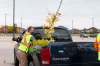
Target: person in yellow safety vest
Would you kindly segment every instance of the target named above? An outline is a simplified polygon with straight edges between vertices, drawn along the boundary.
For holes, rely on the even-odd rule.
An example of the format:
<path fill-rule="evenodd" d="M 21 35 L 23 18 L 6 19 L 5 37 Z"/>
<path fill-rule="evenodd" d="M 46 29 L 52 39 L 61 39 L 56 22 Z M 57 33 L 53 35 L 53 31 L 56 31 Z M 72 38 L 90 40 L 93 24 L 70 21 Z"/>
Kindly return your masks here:
<path fill-rule="evenodd" d="M 23 36 L 22 40 L 19 46 L 17 51 L 16 52 L 17 57 L 19 61 L 19 66 L 27 66 L 27 61 L 28 63 L 27 58 L 27 56 L 28 52 L 32 51 L 30 50 L 32 47 L 32 43 L 34 39 L 34 37 L 30 34 L 34 32 L 34 29 L 31 25 L 27 30 Z"/>
<path fill-rule="evenodd" d="M 98 55 L 98 61 L 100 61 L 100 33 L 98 34 L 97 34 L 95 43 L 94 44 L 94 48 L 95 48 Z"/>

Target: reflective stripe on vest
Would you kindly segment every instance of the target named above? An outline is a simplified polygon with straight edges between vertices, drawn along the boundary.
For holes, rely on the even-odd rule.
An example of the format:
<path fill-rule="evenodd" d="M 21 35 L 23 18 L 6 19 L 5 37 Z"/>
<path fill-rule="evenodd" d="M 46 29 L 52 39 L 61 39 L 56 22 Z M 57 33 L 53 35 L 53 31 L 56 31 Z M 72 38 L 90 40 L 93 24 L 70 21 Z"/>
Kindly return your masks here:
<path fill-rule="evenodd" d="M 20 50 L 27 53 L 28 51 L 27 45 L 26 47 L 24 44 L 19 44 L 21 45 L 17 48 Z"/>
<path fill-rule="evenodd" d="M 98 61 L 100 61 L 100 52 L 98 52 Z"/>
<path fill-rule="evenodd" d="M 27 44 L 29 44 L 33 42 L 31 41 L 30 41 L 32 37 L 32 35 L 28 34 L 24 34 L 23 38 L 18 48 L 20 50 L 27 53 L 29 48 L 28 49 Z"/>

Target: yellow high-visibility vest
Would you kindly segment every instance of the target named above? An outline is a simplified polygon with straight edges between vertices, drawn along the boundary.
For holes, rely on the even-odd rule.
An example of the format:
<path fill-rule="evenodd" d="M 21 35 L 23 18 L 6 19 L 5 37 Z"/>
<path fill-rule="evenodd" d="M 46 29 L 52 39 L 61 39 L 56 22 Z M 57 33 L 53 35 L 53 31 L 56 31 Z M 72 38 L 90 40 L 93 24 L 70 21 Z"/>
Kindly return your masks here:
<path fill-rule="evenodd" d="M 30 48 L 29 49 L 28 44 L 32 44 L 32 35 L 30 35 L 27 31 L 23 36 L 23 38 L 18 48 L 20 50 L 27 53 Z"/>

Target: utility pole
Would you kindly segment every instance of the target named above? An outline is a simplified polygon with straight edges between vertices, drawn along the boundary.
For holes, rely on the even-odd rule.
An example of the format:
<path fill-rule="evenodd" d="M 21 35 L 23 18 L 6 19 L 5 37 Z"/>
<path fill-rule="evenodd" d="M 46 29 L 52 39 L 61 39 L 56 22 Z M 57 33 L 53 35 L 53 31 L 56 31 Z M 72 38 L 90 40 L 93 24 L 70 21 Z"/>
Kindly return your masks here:
<path fill-rule="evenodd" d="M 6 21 L 7 14 L 5 12 L 5 34 L 7 31 L 7 23 L 6 25 L 7 19 Z"/>
<path fill-rule="evenodd" d="M 13 0 L 13 38 L 15 38 L 15 0 Z"/>

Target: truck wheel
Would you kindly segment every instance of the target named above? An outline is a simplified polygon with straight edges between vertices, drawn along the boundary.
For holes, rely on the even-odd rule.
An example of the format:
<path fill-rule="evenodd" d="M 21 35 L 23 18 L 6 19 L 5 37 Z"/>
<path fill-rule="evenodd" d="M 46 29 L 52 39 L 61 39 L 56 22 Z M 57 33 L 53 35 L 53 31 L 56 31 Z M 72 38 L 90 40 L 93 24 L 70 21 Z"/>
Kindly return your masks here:
<path fill-rule="evenodd" d="M 40 66 L 40 64 L 38 56 L 34 53 L 33 55 L 32 53 L 33 63 L 34 61 L 34 66 Z"/>
<path fill-rule="evenodd" d="M 14 64 L 15 66 L 19 66 L 19 62 L 16 56 L 16 50 L 14 48 Z"/>

